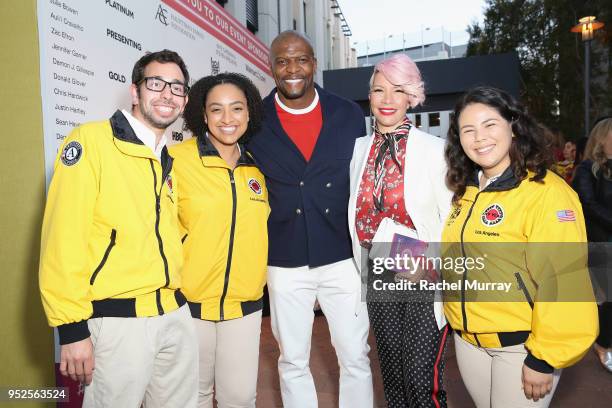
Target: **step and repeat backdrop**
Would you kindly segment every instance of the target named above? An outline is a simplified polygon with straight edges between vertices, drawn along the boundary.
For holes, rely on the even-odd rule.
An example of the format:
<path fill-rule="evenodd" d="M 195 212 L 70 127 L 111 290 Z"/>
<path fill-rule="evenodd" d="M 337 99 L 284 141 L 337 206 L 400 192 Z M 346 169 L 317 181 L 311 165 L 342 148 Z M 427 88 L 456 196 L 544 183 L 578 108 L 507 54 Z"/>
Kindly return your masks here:
<path fill-rule="evenodd" d="M 273 88 L 274 84 L 268 66 L 269 48 L 258 39 L 214 1 L 208 0 L 87 0 L 38 0 L 37 6 L 40 53 L 40 66 L 46 178 L 48 184 L 52 175 L 54 161 L 61 143 L 73 128 L 84 122 L 109 118 L 116 109 L 131 109 L 129 89 L 133 64 L 145 53 L 166 48 L 178 52 L 186 62 L 193 82 L 203 76 L 225 72 L 239 72 L 250 78 L 258 87 L 263 97 Z M 70 387 L 70 402 L 58 404 L 64 407 L 81 407 L 82 391 L 78 384 L 58 374 L 59 348 L 56 342 L 56 370 L 57 386 Z M 177 143 L 191 136 L 182 129 L 182 120 L 178 120 L 169 131 L 169 143 Z"/>
<path fill-rule="evenodd" d="M 268 67 L 268 48 L 213 0 L 123 0 L 119 1 L 101 0 L 38 0 L 38 18 L 40 49 L 40 68 L 47 184 L 49 182 L 57 150 L 70 130 L 84 122 L 108 118 L 118 108 L 130 109 L 129 89 L 133 64 L 145 53 L 166 48 L 178 52 L 186 62 L 193 82 L 203 76 L 223 72 L 239 72 L 249 77 L 259 88 L 264 96 L 275 86 Z M 182 130 L 182 121 L 178 120 L 172 127 L 170 136 L 174 143 L 190 136 Z"/>

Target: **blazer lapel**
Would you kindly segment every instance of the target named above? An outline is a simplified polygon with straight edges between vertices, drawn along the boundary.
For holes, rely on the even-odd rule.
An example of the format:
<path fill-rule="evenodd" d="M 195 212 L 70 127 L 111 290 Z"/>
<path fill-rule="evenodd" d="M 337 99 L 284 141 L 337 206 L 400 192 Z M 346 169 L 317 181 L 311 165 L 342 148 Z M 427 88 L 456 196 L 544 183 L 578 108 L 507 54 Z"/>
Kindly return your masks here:
<path fill-rule="evenodd" d="M 370 136 L 365 136 L 365 141 L 359 146 L 361 147 L 360 151 L 355 151 L 355 158 L 354 156 L 356 174 L 357 178 L 355 179 L 354 188 L 354 192 L 356 196 L 359 186 L 363 177 L 363 174 L 367 163 L 367 159 L 374 139 L 373 135 L 368 135 Z"/>
<path fill-rule="evenodd" d="M 322 127 L 319 134 L 309 163 L 321 160 L 328 160 L 335 157 L 337 150 L 334 137 L 336 133 L 333 128 L 343 124 L 334 123 L 333 117 L 334 111 L 333 107 L 328 102 L 327 93 L 317 85 L 315 85 L 319 98 L 319 102 L 321 106 L 322 118 Z"/>
<path fill-rule="evenodd" d="M 439 241 L 440 237 L 430 236 L 433 232 L 429 217 L 423 212 L 423 208 L 427 207 L 431 213 L 437 212 L 439 204 L 435 202 L 435 189 L 440 187 L 432 185 L 430 175 L 437 166 L 438 160 L 427 156 L 427 151 L 424 147 L 425 138 L 434 137 L 423 132 L 418 129 L 413 127 L 410 131 L 407 142 L 406 153 L 404 160 L 404 193 L 405 207 L 414 224 L 420 239 L 426 241 L 432 240 Z"/>
<path fill-rule="evenodd" d="M 368 157 L 374 138 L 372 135 L 357 139 L 351 165 L 351 189 L 349 202 L 348 215 L 349 232 L 352 240 L 353 253 L 357 268 L 361 271 L 361 248 L 356 233 L 355 221 L 356 215 L 356 206 L 358 197 L 359 188 L 367 162 Z"/>

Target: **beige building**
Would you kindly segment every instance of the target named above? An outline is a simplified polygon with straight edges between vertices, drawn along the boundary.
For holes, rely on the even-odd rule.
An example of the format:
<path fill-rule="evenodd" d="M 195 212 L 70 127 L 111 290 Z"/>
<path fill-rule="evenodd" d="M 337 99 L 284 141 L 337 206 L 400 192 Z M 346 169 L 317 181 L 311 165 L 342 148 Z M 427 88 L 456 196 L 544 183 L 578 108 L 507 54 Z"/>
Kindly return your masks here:
<path fill-rule="evenodd" d="M 357 58 L 355 49 L 351 47 L 350 38 L 352 34 L 349 25 L 342 12 L 340 0 L 215 0 L 221 5 L 235 18 L 250 30 L 265 44 L 269 46 L 271 42 L 280 31 L 293 29 L 305 34 L 312 41 L 318 63 L 318 67 L 315 78 L 318 83 L 322 84 L 323 77 L 322 72 L 327 70 L 357 67 Z"/>

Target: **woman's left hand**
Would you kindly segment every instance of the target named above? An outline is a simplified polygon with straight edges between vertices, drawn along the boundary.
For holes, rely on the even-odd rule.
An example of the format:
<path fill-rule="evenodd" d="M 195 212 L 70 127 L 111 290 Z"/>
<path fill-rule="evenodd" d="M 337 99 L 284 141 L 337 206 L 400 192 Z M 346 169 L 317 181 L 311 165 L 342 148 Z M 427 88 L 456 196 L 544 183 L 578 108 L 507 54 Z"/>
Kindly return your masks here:
<path fill-rule="evenodd" d="M 522 381 L 524 393 L 527 399 L 531 399 L 535 402 L 546 395 L 551 392 L 553 385 L 553 374 L 549 374 L 538 372 L 524 365 L 522 366 Z"/>

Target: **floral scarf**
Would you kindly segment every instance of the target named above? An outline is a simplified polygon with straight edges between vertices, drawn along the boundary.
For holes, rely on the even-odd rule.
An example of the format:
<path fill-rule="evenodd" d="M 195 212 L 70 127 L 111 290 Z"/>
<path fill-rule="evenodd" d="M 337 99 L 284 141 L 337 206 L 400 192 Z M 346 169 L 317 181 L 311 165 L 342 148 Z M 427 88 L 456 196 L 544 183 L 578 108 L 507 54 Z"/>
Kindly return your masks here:
<path fill-rule="evenodd" d="M 387 133 L 381 133 L 375 125 L 375 139 L 382 140 L 378 154 L 375 160 L 375 168 L 374 179 L 373 198 L 376 208 L 380 211 L 384 211 L 384 196 L 383 181 L 385 172 L 384 163 L 390 157 L 395 163 L 402 173 L 402 166 L 397 158 L 398 144 L 401 139 L 407 139 L 410 130 L 412 126 L 410 120 L 406 117 L 402 123 L 392 131 Z"/>

